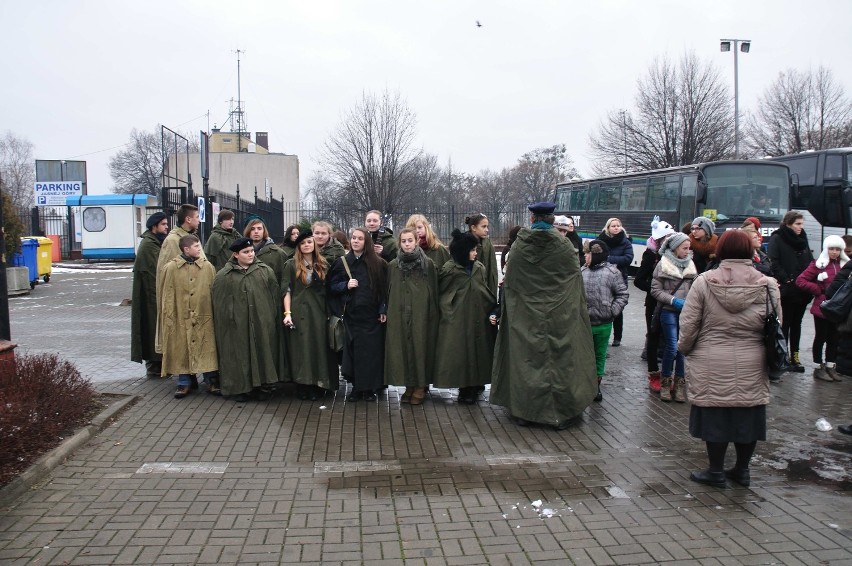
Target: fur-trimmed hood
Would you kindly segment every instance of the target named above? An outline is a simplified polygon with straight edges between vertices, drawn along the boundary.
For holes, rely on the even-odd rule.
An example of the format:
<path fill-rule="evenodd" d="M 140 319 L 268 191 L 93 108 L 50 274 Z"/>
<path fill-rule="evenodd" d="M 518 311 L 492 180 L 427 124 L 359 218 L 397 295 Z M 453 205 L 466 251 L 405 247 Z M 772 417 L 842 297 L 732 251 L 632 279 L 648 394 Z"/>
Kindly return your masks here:
<path fill-rule="evenodd" d="M 659 264 L 660 276 L 673 279 L 694 279 L 698 275 L 696 267 L 693 261 L 689 263 L 682 273 L 674 263 L 667 256 L 662 256 Z"/>

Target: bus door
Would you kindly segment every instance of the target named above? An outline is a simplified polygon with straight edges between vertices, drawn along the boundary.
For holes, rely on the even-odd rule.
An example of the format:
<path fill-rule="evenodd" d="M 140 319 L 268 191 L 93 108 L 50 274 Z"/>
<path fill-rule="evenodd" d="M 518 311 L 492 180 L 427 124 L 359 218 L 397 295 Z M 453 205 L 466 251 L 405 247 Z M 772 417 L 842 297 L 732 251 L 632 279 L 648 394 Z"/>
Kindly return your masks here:
<path fill-rule="evenodd" d="M 677 228 L 679 229 L 687 223 L 692 223 L 693 219 L 698 216 L 696 199 L 698 178 L 697 174 L 690 173 L 683 176 L 682 181 L 681 199 L 679 209 L 679 220 L 680 224 Z"/>

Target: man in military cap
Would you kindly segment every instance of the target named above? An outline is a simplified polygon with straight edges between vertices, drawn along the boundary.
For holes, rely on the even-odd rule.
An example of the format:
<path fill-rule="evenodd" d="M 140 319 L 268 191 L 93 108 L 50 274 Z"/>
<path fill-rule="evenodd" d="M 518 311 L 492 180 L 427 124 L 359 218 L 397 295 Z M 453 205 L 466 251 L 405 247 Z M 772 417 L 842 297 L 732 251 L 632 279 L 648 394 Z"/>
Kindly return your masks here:
<path fill-rule="evenodd" d="M 553 228 L 555 203 L 541 202 L 529 206 L 531 227 L 521 229 L 512 248 L 504 279 L 504 299 L 492 373 L 491 403 L 506 406 L 515 423 L 523 426 L 533 422 L 550 425 L 559 430 L 566 428 L 593 400 L 597 392 L 597 380 L 594 349 L 588 312 L 577 253 L 570 241 Z"/>
<path fill-rule="evenodd" d="M 142 233 L 133 268 L 133 281 L 131 311 L 131 361 L 145 364 L 148 378 L 160 378 L 162 355 L 156 352 L 155 344 L 157 317 L 156 284 L 157 264 L 162 243 L 169 232 L 169 220 L 164 212 L 156 212 L 150 216 L 146 223 L 146 231 Z"/>

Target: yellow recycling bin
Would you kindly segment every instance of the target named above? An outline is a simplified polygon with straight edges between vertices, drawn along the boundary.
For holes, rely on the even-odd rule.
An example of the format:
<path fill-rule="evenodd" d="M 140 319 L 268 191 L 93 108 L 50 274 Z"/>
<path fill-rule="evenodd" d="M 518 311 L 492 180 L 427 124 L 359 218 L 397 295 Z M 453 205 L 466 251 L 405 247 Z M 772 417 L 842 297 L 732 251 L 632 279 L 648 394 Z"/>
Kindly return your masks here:
<path fill-rule="evenodd" d="M 37 273 L 38 277 L 42 277 L 45 283 L 49 282 L 52 270 L 52 250 L 53 242 L 50 238 L 44 237 L 30 237 L 38 241 L 37 257 Z"/>

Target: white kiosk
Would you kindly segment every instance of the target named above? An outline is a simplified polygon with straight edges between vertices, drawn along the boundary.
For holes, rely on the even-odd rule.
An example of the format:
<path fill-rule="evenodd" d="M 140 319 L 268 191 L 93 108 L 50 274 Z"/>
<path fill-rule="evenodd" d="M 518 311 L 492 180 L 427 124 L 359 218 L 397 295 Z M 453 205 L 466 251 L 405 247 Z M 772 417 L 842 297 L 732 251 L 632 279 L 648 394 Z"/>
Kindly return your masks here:
<path fill-rule="evenodd" d="M 135 259 L 136 250 L 140 242 L 139 236 L 144 232 L 147 218 L 147 207 L 158 205 L 156 197 L 146 194 L 121 195 L 108 194 L 104 195 L 66 196 L 66 205 L 78 209 L 77 219 L 78 233 L 81 233 L 81 254 L 83 259 L 110 260 L 120 260 Z"/>

